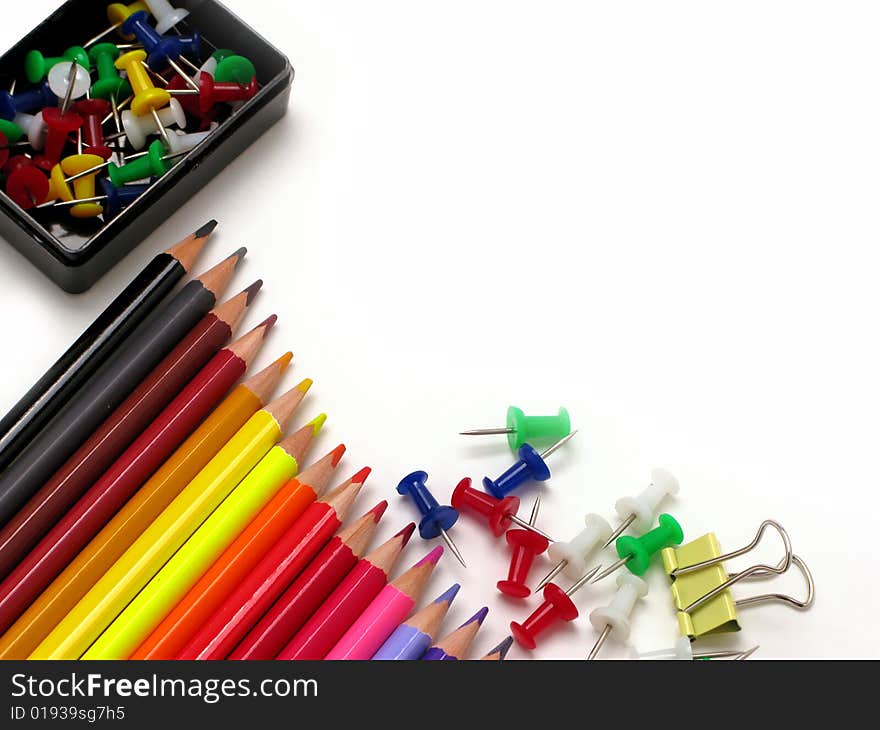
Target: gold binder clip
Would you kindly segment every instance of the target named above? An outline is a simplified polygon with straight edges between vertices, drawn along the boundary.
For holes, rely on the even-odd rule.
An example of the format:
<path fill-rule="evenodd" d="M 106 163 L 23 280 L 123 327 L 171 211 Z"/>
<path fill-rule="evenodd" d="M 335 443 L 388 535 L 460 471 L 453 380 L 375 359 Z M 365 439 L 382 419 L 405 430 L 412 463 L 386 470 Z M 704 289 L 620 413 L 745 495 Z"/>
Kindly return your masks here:
<path fill-rule="evenodd" d="M 815 586 L 812 576 L 804 561 L 792 552 L 790 539 L 784 528 L 775 520 L 765 520 L 759 528 L 753 541 L 740 549 L 722 555 L 716 536 L 710 533 L 690 543 L 674 548 L 665 548 L 661 554 L 665 570 L 673 580 L 671 587 L 681 634 L 692 639 L 707 634 L 736 631 L 740 629 L 736 608 L 772 601 L 779 601 L 803 610 L 809 608 L 814 601 Z M 728 589 L 738 581 L 759 579 L 785 573 L 793 564 L 800 570 L 807 584 L 808 594 L 803 601 L 784 594 L 771 593 L 735 600 Z M 781 537 L 786 554 L 776 566 L 758 564 L 738 573 L 728 574 L 722 563 L 750 552 L 757 546 L 768 528 L 774 528 Z"/>

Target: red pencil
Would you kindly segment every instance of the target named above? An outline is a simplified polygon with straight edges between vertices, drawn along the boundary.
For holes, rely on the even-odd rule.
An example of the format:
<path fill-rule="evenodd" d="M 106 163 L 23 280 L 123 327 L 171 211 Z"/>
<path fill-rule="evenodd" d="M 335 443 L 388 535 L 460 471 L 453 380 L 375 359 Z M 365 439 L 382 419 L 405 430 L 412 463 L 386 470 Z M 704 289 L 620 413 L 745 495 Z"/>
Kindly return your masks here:
<path fill-rule="evenodd" d="M 97 429 L 29 500 L 0 532 L 0 578 L 6 577 L 13 568 L 133 441 L 143 429 L 179 392 L 186 384 L 229 339 L 248 305 L 262 284 L 258 282 L 248 289 L 205 315 L 196 325 L 105 420 Z M 227 266 L 221 272 L 227 281 L 233 271 Z"/>
<path fill-rule="evenodd" d="M 372 510 L 358 521 L 338 533 L 325 547 L 302 574 L 298 577 L 230 655 L 232 660 L 269 660 L 274 658 L 356 565 L 365 551 L 378 519 L 370 520 Z M 398 552 L 408 541 L 415 527 L 413 522 L 397 534 L 388 542 L 399 544 Z M 382 510 L 387 506 L 387 502 L 382 502 Z"/>
<path fill-rule="evenodd" d="M 409 525 L 360 561 L 286 645 L 276 653 L 278 659 L 293 660 L 322 660 L 387 583 L 388 577 L 414 530 L 415 523 Z"/>
<path fill-rule="evenodd" d="M 370 470 L 365 468 L 320 501 L 313 503 L 293 525 L 263 557 L 253 570 L 224 601 L 216 612 L 177 655 L 176 659 L 225 659 L 247 633 L 339 528 L 348 510 L 357 496 Z"/>
<path fill-rule="evenodd" d="M 215 355 L 210 361 L 58 523 L 0 585 L 0 633 L 4 632 L 79 552 L 207 415 L 245 371 L 262 346 L 271 321 L 267 321 Z"/>

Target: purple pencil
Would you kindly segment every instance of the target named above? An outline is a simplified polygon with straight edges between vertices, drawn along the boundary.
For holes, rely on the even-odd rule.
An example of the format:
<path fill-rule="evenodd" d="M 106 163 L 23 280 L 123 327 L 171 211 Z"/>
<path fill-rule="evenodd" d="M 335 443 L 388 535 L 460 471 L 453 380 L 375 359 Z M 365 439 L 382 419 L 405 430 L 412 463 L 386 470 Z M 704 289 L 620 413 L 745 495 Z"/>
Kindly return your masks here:
<path fill-rule="evenodd" d="M 422 660 L 435 661 L 442 661 L 466 659 L 471 645 L 488 613 L 488 607 L 483 607 L 473 616 L 458 628 L 435 644 L 422 656 Z"/>
<path fill-rule="evenodd" d="M 416 613 L 396 629 L 373 656 L 371 660 L 419 660 L 436 638 L 437 633 L 448 611 L 461 586 L 456 583 L 426 607 Z"/>

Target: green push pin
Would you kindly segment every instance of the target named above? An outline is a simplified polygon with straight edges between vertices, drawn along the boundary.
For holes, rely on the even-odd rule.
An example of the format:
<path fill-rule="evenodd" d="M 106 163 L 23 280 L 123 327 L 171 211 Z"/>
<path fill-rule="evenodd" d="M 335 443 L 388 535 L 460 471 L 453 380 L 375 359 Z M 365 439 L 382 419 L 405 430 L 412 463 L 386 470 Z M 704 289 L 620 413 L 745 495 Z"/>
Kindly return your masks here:
<path fill-rule="evenodd" d="M 108 175 L 115 188 L 119 188 L 126 184 L 150 177 L 162 177 L 172 167 L 165 158 L 166 152 L 161 140 L 156 140 L 150 146 L 146 155 L 122 166 L 111 163 L 108 167 Z"/>
<path fill-rule="evenodd" d="M 24 134 L 24 130 L 17 124 L 11 121 L 3 119 L 0 119 L 0 134 L 2 134 L 10 145 L 18 142 Z"/>
<path fill-rule="evenodd" d="M 661 514 L 658 521 L 659 525 L 640 537 L 622 536 L 617 539 L 615 546 L 620 559 L 601 572 L 591 582 L 596 583 L 624 565 L 636 576 L 642 576 L 649 568 L 653 555 L 665 548 L 680 545 L 683 540 L 683 530 L 675 518 L 668 514 Z"/>
<path fill-rule="evenodd" d="M 217 65 L 214 75 L 215 82 L 228 83 L 248 84 L 257 75 L 254 64 L 248 59 L 239 55 L 231 55 L 220 60 Z"/>
<path fill-rule="evenodd" d="M 55 65 L 64 62 L 75 61 L 86 70 L 90 70 L 89 55 L 83 47 L 74 46 L 67 49 L 61 57 L 45 57 L 40 51 L 34 50 L 29 51 L 25 57 L 25 74 L 29 82 L 36 83 L 41 81 Z"/>
<path fill-rule="evenodd" d="M 222 48 L 218 49 L 211 54 L 211 58 L 215 60 L 218 64 L 228 57 L 236 56 L 237 54 L 232 49 Z"/>
<path fill-rule="evenodd" d="M 115 66 L 115 61 L 118 57 L 120 52 L 117 46 L 111 43 L 100 43 L 90 49 L 89 56 L 96 66 L 98 79 L 91 88 L 91 97 L 111 101 L 127 98 L 132 92 L 130 84 L 127 80 L 121 78 Z"/>
<path fill-rule="evenodd" d="M 570 418 L 566 408 L 560 408 L 558 414 L 554 416 L 526 416 L 521 409 L 511 406 L 507 412 L 507 424 L 505 428 L 480 429 L 461 432 L 461 435 L 507 435 L 510 448 L 516 452 L 524 443 L 547 442 L 556 442 L 570 434 L 571 430 Z"/>

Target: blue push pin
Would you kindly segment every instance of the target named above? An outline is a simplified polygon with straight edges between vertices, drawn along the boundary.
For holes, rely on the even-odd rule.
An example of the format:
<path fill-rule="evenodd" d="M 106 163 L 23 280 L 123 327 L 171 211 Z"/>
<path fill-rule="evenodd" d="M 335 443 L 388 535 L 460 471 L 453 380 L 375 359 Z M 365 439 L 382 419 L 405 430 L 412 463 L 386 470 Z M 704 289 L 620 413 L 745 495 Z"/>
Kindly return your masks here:
<path fill-rule="evenodd" d="M 47 80 L 37 86 L 17 94 L 13 94 L 8 91 L 0 91 L 0 119 L 13 120 L 17 113 L 32 113 L 48 107 L 56 107 L 58 103 L 58 98 L 49 86 Z"/>
<path fill-rule="evenodd" d="M 197 58 L 199 56 L 201 39 L 198 31 L 190 36 L 163 36 L 148 23 L 149 14 L 145 11 L 138 11 L 129 16 L 120 29 L 123 34 L 136 36 L 148 54 L 147 62 L 153 69 L 161 69 L 167 64 L 185 78 L 190 78 L 175 62 L 184 52 Z"/>
<path fill-rule="evenodd" d="M 426 485 L 428 474 L 423 471 L 416 471 L 403 478 L 397 488 L 398 494 L 410 496 L 423 517 L 418 526 L 420 536 L 426 540 L 442 537 L 448 547 L 463 567 L 467 567 L 459 550 L 447 532 L 457 521 L 459 516 L 459 512 L 450 506 L 441 506 Z"/>
<path fill-rule="evenodd" d="M 529 444 L 522 445 L 518 451 L 519 460 L 499 477 L 493 481 L 486 476 L 483 480 L 483 486 L 486 491 L 498 499 L 502 499 L 508 494 L 528 481 L 547 481 L 551 475 L 550 470 L 545 461 L 548 457 L 574 437 L 578 431 L 573 431 L 541 453 Z"/>
<path fill-rule="evenodd" d="M 106 201 L 104 208 L 105 215 L 109 217 L 113 217 L 118 214 L 121 210 L 129 205 L 139 198 L 150 186 L 150 184 L 146 184 L 124 185 L 120 187 L 115 187 L 109 178 L 101 178 L 100 182 Z"/>

